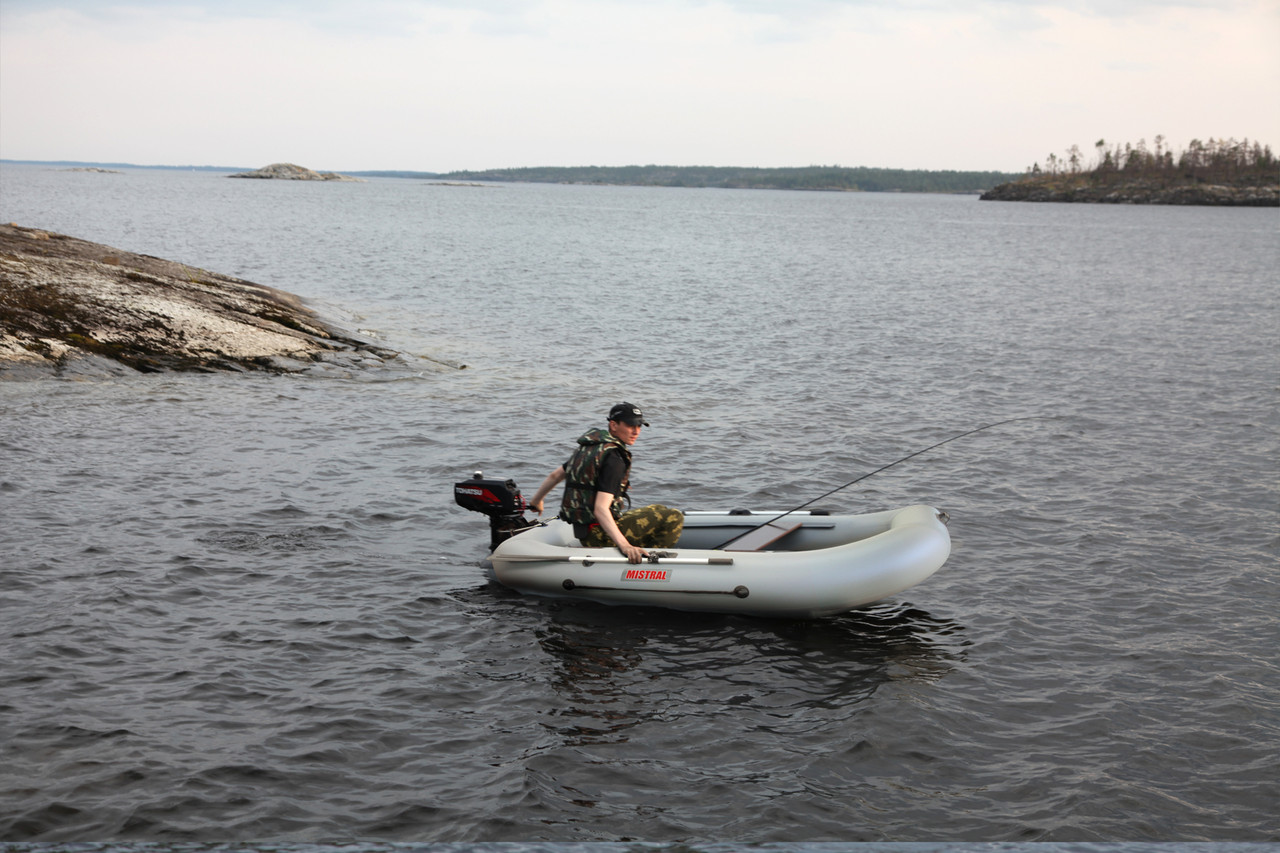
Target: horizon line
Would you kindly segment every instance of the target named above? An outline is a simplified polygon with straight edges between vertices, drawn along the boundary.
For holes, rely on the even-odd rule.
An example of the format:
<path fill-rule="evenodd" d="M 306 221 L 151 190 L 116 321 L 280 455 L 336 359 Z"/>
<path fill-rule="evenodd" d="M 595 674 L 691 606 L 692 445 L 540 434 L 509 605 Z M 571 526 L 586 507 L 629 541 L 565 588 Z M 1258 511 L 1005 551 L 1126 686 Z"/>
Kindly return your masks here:
<path fill-rule="evenodd" d="M 602 169 L 641 168 L 776 170 L 801 169 L 876 170 L 880 171 L 1001 174 L 1010 175 L 1022 174 L 1026 169 L 1014 171 L 1002 169 L 950 169 L 861 166 L 846 166 L 835 164 L 810 164 L 803 166 L 743 166 L 739 165 L 719 166 L 704 164 L 683 165 L 650 163 L 646 164 L 631 163 L 611 166 L 591 165 L 563 166 L 512 166 L 460 169 L 441 171 L 401 168 L 373 169 L 312 169 L 316 171 L 328 171 L 354 175 L 387 174 L 405 174 L 443 177 L 461 173 L 497 172 L 527 169 Z M 19 158 L 0 158 L 0 163 L 28 165 L 109 167 L 156 169 L 217 171 L 254 171 L 263 167 L 227 166 L 207 164 L 147 164 L 118 161 L 58 160 L 46 160 Z M 293 161 L 276 161 L 280 163 L 288 163 Z"/>

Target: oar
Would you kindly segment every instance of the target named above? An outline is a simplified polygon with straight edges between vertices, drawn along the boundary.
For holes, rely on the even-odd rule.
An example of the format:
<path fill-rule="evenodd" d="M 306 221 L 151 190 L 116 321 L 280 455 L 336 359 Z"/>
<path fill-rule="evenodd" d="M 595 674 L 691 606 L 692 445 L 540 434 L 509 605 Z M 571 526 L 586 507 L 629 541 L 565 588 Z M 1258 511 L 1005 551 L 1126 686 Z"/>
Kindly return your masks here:
<path fill-rule="evenodd" d="M 631 562 L 624 556 L 602 556 L 582 555 L 548 556 L 521 555 L 519 556 L 505 556 L 501 559 L 513 562 L 559 562 L 576 563 L 588 566 L 598 563 L 605 564 L 625 564 Z M 651 557 L 638 564 L 689 565 L 734 565 L 734 560 L 730 557 L 695 558 L 691 557 Z"/>

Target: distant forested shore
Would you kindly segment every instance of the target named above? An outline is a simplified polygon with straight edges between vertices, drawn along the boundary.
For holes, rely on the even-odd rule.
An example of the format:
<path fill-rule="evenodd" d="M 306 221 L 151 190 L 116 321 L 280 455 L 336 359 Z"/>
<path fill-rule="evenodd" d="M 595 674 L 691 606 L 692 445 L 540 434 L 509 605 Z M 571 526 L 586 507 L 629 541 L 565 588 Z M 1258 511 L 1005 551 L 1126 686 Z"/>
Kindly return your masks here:
<path fill-rule="evenodd" d="M 1099 138 L 1091 158 L 1074 144 L 1062 156 L 1053 152 L 1021 173 L 990 171 L 918 170 L 818 165 L 782 168 L 637 165 L 624 166 L 528 167 L 442 172 L 399 170 L 346 170 L 346 175 L 363 178 L 394 178 L 473 183 L 542 183 L 697 188 L 802 190 L 806 191 L 976 194 L 985 200 L 1255 206 L 1280 206 L 1280 164 L 1270 146 L 1255 141 L 1228 139 L 1193 140 L 1185 151 L 1176 152 L 1158 135 L 1152 144 L 1110 144 Z M 4 160 L 0 162 L 66 167 L 94 167 L 235 171 L 223 166 L 139 166 L 123 163 Z"/>
<path fill-rule="evenodd" d="M 585 184 L 702 188 L 775 189 L 835 191 L 949 193 L 978 194 L 1018 177 L 1018 173 L 994 171 L 916 170 L 818 165 L 779 168 L 634 165 L 617 167 L 529 167 L 456 171 L 443 173 L 409 170 L 341 170 L 348 176 L 364 178 L 395 178 L 450 181 Z M 102 167 L 116 169 L 143 169 L 246 172 L 247 167 L 205 166 L 163 166 L 77 161 L 5 160 L 0 162 L 57 167 Z"/>
<path fill-rule="evenodd" d="M 997 172 L 910 170 L 858 167 L 820 166 L 778 168 L 635 165 L 618 167 L 535 167 L 451 172 L 437 177 L 452 180 L 705 188 L 834 191 L 956 193 L 979 193 L 1015 177 L 1013 173 Z"/>
<path fill-rule="evenodd" d="M 250 167 L 239 167 L 204 165 L 154 165 L 113 162 L 69 160 L 35 160 L 2 158 L 0 163 L 19 165 L 31 165 L 62 169 L 70 171 L 103 170 L 135 169 L 173 171 L 222 172 L 247 171 Z"/>
<path fill-rule="evenodd" d="M 1077 144 L 1070 147 L 1062 157 L 1051 152 L 1043 167 L 1037 162 L 1019 179 L 997 186 L 981 195 L 982 200 L 1245 206 L 1280 206 L 1280 164 L 1269 145 L 1243 140 L 1225 139 L 1193 140 L 1185 151 L 1177 152 L 1167 146 L 1164 137 L 1156 136 L 1150 148 L 1144 139 L 1135 144 L 1109 144 L 1103 139 L 1096 141 L 1094 156 L 1089 162 Z"/>

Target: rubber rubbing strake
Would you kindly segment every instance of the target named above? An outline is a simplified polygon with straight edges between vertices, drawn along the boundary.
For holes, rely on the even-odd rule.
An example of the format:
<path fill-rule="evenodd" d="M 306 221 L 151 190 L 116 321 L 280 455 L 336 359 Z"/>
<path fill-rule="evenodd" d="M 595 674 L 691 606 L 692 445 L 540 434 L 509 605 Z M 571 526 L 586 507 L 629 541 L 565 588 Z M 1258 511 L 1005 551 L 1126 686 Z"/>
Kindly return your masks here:
<path fill-rule="evenodd" d="M 652 594 L 652 588 L 642 587 L 588 586 L 577 584 L 573 579 L 569 578 L 563 581 L 561 585 L 564 590 L 569 591 L 580 590 L 643 593 Z M 740 585 L 731 590 L 663 590 L 672 594 L 695 595 L 731 595 L 741 599 L 747 598 L 751 593 L 745 585 Z"/>

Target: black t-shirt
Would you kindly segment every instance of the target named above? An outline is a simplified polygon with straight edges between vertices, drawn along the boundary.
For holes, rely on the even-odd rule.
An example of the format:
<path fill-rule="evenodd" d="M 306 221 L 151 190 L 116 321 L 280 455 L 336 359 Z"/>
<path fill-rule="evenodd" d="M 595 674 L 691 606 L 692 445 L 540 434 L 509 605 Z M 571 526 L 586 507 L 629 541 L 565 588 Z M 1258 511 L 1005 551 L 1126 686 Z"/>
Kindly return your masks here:
<path fill-rule="evenodd" d="M 601 463 L 601 469 L 598 476 L 596 486 L 597 492 L 606 492 L 616 496 L 622 493 L 622 484 L 626 471 L 626 466 L 619 452 L 606 452 Z"/>

